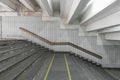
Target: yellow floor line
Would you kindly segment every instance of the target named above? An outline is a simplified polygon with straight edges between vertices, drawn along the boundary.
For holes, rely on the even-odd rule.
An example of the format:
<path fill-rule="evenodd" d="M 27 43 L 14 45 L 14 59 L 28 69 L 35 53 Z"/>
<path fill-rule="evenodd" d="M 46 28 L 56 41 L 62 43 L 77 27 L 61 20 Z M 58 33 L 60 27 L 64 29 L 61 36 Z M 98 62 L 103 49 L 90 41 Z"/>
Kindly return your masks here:
<path fill-rule="evenodd" d="M 48 75 L 52 66 L 55 56 L 55 54 L 54 54 L 50 63 L 48 67 L 47 71 L 45 75 L 44 80 L 47 80 Z"/>
<path fill-rule="evenodd" d="M 66 54 L 64 54 L 65 61 L 67 70 L 69 80 L 73 80 L 72 79 L 71 75 L 70 70 L 67 59 Z"/>

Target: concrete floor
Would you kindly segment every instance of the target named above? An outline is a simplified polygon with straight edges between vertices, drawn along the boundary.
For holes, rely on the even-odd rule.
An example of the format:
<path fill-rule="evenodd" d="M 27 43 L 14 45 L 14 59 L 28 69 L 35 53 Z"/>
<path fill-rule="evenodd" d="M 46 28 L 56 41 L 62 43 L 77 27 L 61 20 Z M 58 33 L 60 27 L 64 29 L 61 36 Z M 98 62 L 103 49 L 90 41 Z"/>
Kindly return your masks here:
<path fill-rule="evenodd" d="M 41 69 L 34 78 L 34 80 L 118 80 L 116 79 L 115 79 L 101 68 L 102 67 L 99 67 L 90 63 L 78 58 L 79 57 L 75 57 L 72 55 L 67 54 L 55 53 L 57 54 L 53 54 L 47 59 L 46 60 L 44 63 L 42 68 Z"/>
<path fill-rule="evenodd" d="M 104 69 L 105 71 L 115 78 L 115 79 L 120 80 L 120 69 L 116 68 L 117 69 Z"/>

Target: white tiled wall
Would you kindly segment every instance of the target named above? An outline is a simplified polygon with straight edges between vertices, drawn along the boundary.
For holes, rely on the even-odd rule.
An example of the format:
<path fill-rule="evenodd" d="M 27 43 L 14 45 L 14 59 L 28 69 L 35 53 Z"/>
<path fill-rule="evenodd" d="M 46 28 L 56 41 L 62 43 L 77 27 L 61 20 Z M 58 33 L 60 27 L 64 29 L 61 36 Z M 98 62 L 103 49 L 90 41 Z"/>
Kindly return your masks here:
<path fill-rule="evenodd" d="M 23 36 L 28 39 L 38 43 L 47 47 L 51 49 L 53 49 L 57 51 L 71 51 L 75 53 L 83 56 L 87 58 L 91 59 L 95 61 L 103 64 L 103 66 L 109 66 L 120 67 L 120 53 L 119 55 L 120 50 L 120 46 L 109 46 L 97 45 L 97 37 L 95 36 L 78 36 L 79 30 L 73 30 L 67 29 L 69 30 L 64 29 L 60 29 L 60 23 L 56 21 L 48 22 L 50 21 L 43 21 L 42 22 L 41 17 L 3 17 L 3 25 L 2 23 L 3 31 L 3 37 L 8 38 L 8 34 L 10 37 L 14 37 L 23 38 L 20 36 Z M 95 58 L 79 50 L 72 48 L 74 47 L 66 46 L 51 46 L 43 42 L 38 39 L 37 39 L 30 35 L 19 30 L 19 27 L 23 27 L 43 37 L 51 41 L 59 42 L 60 41 L 66 42 L 70 42 L 78 45 L 95 53 L 103 56 L 103 59 L 101 60 Z"/>

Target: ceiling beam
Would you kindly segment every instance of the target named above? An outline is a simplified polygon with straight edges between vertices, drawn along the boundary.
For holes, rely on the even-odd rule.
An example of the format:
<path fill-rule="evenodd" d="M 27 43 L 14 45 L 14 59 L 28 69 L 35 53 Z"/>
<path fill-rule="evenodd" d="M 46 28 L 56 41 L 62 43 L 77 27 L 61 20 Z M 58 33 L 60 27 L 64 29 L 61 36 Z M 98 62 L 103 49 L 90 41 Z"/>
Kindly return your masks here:
<path fill-rule="evenodd" d="M 67 24 L 72 23 L 73 22 L 81 16 L 83 10 L 86 6 L 88 4 L 89 0 L 74 0 L 71 8 L 69 13 L 67 17 Z"/>
<path fill-rule="evenodd" d="M 60 0 L 60 17 L 64 18 L 64 14 L 66 2 L 66 0 Z"/>
<path fill-rule="evenodd" d="M 31 3 L 29 0 L 19 0 L 23 5 L 31 11 L 36 11 L 34 9 L 34 5 L 32 4 Z"/>
<path fill-rule="evenodd" d="M 106 33 L 105 35 L 105 39 L 108 40 L 116 40 L 120 41 L 120 32 L 114 32 L 110 33 Z"/>
<path fill-rule="evenodd" d="M 106 29 L 99 30 L 99 33 L 105 33 L 116 32 L 120 32 L 120 25 L 117 26 L 113 27 L 115 26 L 108 28 L 104 28 Z"/>
<path fill-rule="evenodd" d="M 74 0 L 60 0 L 60 14 L 64 21 L 64 18 L 66 21 L 66 18 L 68 15 L 72 6 L 70 5 L 72 5 Z"/>
<path fill-rule="evenodd" d="M 42 10 L 47 11 L 47 12 L 49 15 L 50 16 L 54 15 L 53 14 L 53 10 L 51 0 L 36 0 L 39 5 L 42 9 Z"/>
<path fill-rule="evenodd" d="M 120 2 L 119 0 L 108 0 L 110 1 L 106 0 L 93 0 L 93 3 L 92 1 L 84 11 L 81 17 L 80 22 L 81 25 L 88 25 L 92 23 L 105 17 L 109 15 L 113 14 L 116 9 L 114 11 L 113 8 L 115 8 L 118 4 L 119 6 Z"/>
<path fill-rule="evenodd" d="M 9 9 L 16 10 L 17 9 L 15 4 L 13 3 L 9 0 L 0 0 L 0 2 L 5 8 L 5 6 L 11 8 Z"/>
<path fill-rule="evenodd" d="M 99 30 L 107 28 L 116 26 L 120 25 L 120 11 L 118 12 L 117 12 L 111 15 L 100 20 L 95 22 L 92 24 L 86 26 L 86 30 L 89 31 Z"/>

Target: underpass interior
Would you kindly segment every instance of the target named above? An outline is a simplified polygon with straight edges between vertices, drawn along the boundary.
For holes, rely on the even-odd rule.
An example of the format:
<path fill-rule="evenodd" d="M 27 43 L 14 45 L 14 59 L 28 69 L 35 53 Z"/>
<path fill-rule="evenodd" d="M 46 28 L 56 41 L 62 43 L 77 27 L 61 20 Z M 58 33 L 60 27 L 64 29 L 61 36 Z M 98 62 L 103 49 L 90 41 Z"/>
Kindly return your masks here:
<path fill-rule="evenodd" d="M 0 80 L 120 80 L 120 0 L 0 0 Z"/>
<path fill-rule="evenodd" d="M 85 60 L 84 59 L 74 55 L 67 52 L 54 52 L 43 46 L 38 45 L 34 43 L 23 40 L 5 40 L 0 42 L 0 54 L 1 52 L 0 59 L 0 80 L 118 80 L 114 78 L 108 73 L 99 65 L 94 64 Z"/>

